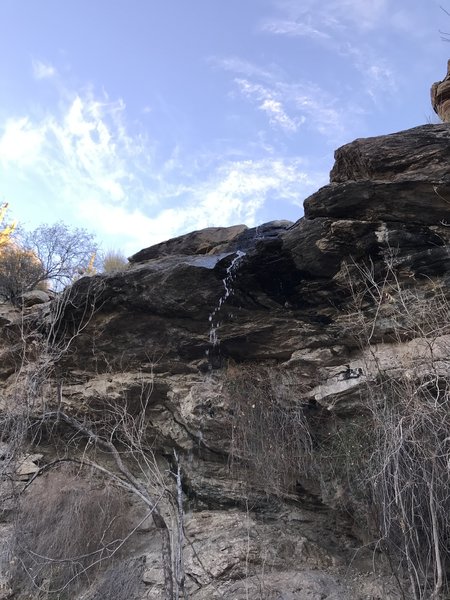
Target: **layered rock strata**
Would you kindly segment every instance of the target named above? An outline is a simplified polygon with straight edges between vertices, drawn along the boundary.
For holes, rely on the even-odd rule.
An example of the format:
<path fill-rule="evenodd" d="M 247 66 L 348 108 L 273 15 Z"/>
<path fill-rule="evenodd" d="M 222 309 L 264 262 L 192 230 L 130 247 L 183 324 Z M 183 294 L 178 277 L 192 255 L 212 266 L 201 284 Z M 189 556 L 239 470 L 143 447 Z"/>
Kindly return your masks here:
<path fill-rule="evenodd" d="M 130 258 L 130 267 L 123 272 L 80 279 L 72 288 L 70 299 L 58 314 L 59 334 L 65 339 L 77 326 L 68 351 L 59 353 L 51 378 L 60 377 L 44 400 L 79 418 L 94 420 L 114 400 L 134 407 L 147 393 L 146 433 L 155 454 L 170 465 L 176 450 L 183 488 L 186 533 L 185 566 L 189 596 L 193 600 L 261 598 L 349 600 L 401 597 L 381 565 L 379 574 L 372 572 L 372 548 L 361 550 L 368 541 L 352 509 L 346 510 L 345 491 L 299 471 L 287 487 L 271 485 L 274 481 L 254 481 L 245 470 L 233 469 L 233 428 L 242 429 L 237 410 L 250 422 L 257 407 L 249 393 L 247 406 L 235 407 L 234 390 L 261 390 L 261 380 L 270 397 L 269 381 L 291 405 L 303 406 L 318 435 L 361 419 L 361 405 L 368 383 L 383 373 L 414 372 L 431 351 L 414 329 L 409 328 L 391 288 L 376 287 L 390 272 L 399 286 L 410 291 L 418 303 L 436 293 L 447 294 L 449 266 L 450 170 L 448 166 L 450 131 L 447 125 L 427 125 L 391 135 L 358 140 L 337 150 L 330 183 L 305 200 L 305 216 L 295 223 L 275 222 L 251 229 L 241 226 L 203 230 L 142 250 Z M 25 316 L 4 305 L 0 311 L 2 334 L 0 368 L 3 411 L 17 392 L 17 383 L 41 357 L 30 341 L 24 355 L 23 331 L 39 327 L 44 333 L 53 305 L 49 303 L 25 309 Z M 162 598 L 162 579 L 158 551 L 149 537 L 131 556 L 146 555 L 146 566 L 142 579 L 142 598 Z M 40 457 L 40 464 L 53 460 L 52 447 L 45 436 L 28 453 Z M 447 359 L 446 331 L 439 331 L 433 349 Z M 278 445 L 275 432 L 274 437 L 264 448 Z"/>

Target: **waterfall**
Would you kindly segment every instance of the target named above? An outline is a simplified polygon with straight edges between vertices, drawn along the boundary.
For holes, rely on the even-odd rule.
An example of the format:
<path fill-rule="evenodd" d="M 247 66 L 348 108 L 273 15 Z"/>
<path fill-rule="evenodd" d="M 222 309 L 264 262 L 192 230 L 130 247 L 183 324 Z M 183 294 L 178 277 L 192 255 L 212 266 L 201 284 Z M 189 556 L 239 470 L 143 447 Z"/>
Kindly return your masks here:
<path fill-rule="evenodd" d="M 245 252 L 237 250 L 231 262 L 226 271 L 226 274 L 223 280 L 223 285 L 224 291 L 222 295 L 219 299 L 217 305 L 209 316 L 209 321 L 210 325 L 209 336 L 210 349 L 219 348 L 220 342 L 218 331 L 220 327 L 220 322 L 218 318 L 222 307 L 226 301 L 234 291 L 233 284 L 238 266 L 245 255 Z M 208 356 L 211 356 L 210 350 L 207 351 Z"/>

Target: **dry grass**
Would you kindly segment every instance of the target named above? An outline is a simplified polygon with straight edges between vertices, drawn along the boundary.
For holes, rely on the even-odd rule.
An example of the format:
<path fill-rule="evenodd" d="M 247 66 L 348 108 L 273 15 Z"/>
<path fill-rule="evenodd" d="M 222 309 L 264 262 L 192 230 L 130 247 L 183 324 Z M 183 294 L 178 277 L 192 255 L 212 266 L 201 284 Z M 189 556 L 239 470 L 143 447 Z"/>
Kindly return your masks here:
<path fill-rule="evenodd" d="M 142 577 L 145 565 L 144 557 L 126 560 L 112 566 L 103 573 L 93 590 L 84 595 L 81 600 L 141 600 L 142 596 Z"/>
<path fill-rule="evenodd" d="M 128 261 L 126 257 L 121 253 L 117 251 L 113 250 L 108 250 L 105 254 L 102 261 L 102 272 L 107 273 L 111 273 L 125 270 L 128 266 Z"/>
<path fill-rule="evenodd" d="M 64 466 L 38 478 L 21 498 L 16 519 L 13 553 L 14 567 L 12 577 L 15 587 L 24 594 L 32 592 L 38 597 L 71 598 L 77 589 L 87 584 L 103 566 L 104 561 L 119 557 L 124 548 L 123 542 L 132 528 L 129 499 L 126 494 L 106 481 L 100 481 L 91 474 L 87 477 L 81 475 L 72 467 Z"/>

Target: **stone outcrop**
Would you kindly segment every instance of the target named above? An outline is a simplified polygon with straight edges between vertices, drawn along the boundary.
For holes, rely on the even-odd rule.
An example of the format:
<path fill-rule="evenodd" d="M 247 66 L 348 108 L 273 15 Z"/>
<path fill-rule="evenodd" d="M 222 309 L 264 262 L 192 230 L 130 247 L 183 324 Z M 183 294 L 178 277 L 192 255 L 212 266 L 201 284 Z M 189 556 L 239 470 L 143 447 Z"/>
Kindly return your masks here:
<path fill-rule="evenodd" d="M 21 301 L 24 307 L 30 307 L 38 304 L 42 304 L 46 303 L 50 301 L 50 296 L 46 291 L 36 289 L 23 293 L 21 297 Z"/>
<path fill-rule="evenodd" d="M 450 130 L 444 125 L 427 125 L 391 135 L 359 140 L 338 149 L 330 183 L 305 200 L 305 216 L 295 223 L 278 221 L 251 229 L 241 226 L 201 230 L 140 251 L 130 259 L 130 268 L 120 273 L 84 278 L 75 283 L 58 316 L 67 337 L 78 322 L 69 352 L 59 353 L 55 372 L 60 374 L 59 387 L 45 399 L 88 421 L 115 400 L 136 407 L 148 393 L 147 431 L 154 453 L 170 465 L 175 449 L 179 458 L 186 513 L 185 567 L 191 600 L 229 599 L 354 600 L 401 598 L 381 561 L 379 574 L 372 573 L 374 557 L 351 507 L 346 510 L 344 492 L 313 477 L 298 475 L 294 486 L 276 494 L 269 481 L 250 481 L 230 467 L 236 412 L 232 397 L 238 381 L 252 379 L 255 390 L 267 371 L 276 372 L 293 403 L 304 406 L 319 432 L 361 417 L 361 400 L 368 382 L 375 380 L 380 369 L 394 375 L 429 359 L 430 348 L 395 313 L 397 299 L 382 290 L 378 303 L 367 292 L 359 305 L 365 323 L 370 323 L 370 346 L 361 347 L 361 314 L 356 311 L 353 284 L 362 273 L 382 282 L 388 262 L 398 284 L 407 287 L 420 300 L 438 291 L 447 294 L 449 267 L 450 170 L 448 166 Z M 0 313 L 2 336 L 0 353 L 1 405 L 11 401 L 19 369 L 26 372 L 43 357 L 37 350 L 39 337 L 22 350 L 23 329 L 46 329 L 55 301 L 29 309 L 25 316 L 4 306 Z M 162 598 L 162 579 L 157 548 L 149 542 L 138 549 L 146 558 L 142 598 Z M 53 460 L 50 445 L 45 435 L 27 455 L 34 474 L 37 455 L 40 465 Z M 447 336 L 435 334 L 434 357 L 446 358 Z"/>
<path fill-rule="evenodd" d="M 142 250 L 129 258 L 131 263 L 137 263 L 166 256 L 219 255 L 223 253 L 230 253 L 234 250 L 245 250 L 254 246 L 255 240 L 261 239 L 276 238 L 292 225 L 292 221 L 272 221 L 253 228 L 241 225 L 224 228 L 208 228 L 183 235 Z"/>
<path fill-rule="evenodd" d="M 446 76 L 442 81 L 433 83 L 431 90 L 431 101 L 434 111 L 436 112 L 443 122 L 450 122 L 450 59 L 447 65 L 447 72 Z"/>

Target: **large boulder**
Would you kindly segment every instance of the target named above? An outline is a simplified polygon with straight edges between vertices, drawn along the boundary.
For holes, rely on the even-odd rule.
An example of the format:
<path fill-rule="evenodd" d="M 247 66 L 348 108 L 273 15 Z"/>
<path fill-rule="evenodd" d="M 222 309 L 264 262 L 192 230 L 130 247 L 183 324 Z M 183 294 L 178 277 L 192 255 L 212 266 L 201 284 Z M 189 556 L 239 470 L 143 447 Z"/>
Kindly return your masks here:
<path fill-rule="evenodd" d="M 189 233 L 144 249 L 135 254 L 128 259 L 132 263 L 137 263 L 168 256 L 191 256 L 204 255 L 215 256 L 233 252 L 237 250 L 243 251 L 253 247 L 258 240 L 277 237 L 292 225 L 292 222 L 285 220 L 272 221 L 252 228 L 242 225 L 227 227 L 211 227 Z"/>
<path fill-rule="evenodd" d="M 36 289 L 23 293 L 20 298 L 22 303 L 24 307 L 30 307 L 38 304 L 42 304 L 46 303 L 50 301 L 51 297 L 47 292 L 37 289 Z"/>
<path fill-rule="evenodd" d="M 184 255 L 211 254 L 220 253 L 224 245 L 228 243 L 234 239 L 248 228 L 244 225 L 237 225 L 230 227 L 211 227 L 189 233 L 155 245 L 140 251 L 129 258 L 131 263 L 135 263 L 171 255 Z"/>
<path fill-rule="evenodd" d="M 401 182 L 422 180 L 439 182 L 449 180 L 448 155 L 450 143 L 450 134 L 448 126 L 444 124 L 436 125 L 429 124 L 413 128 L 393 134 L 359 139 L 343 146 L 335 151 L 335 162 L 330 175 L 331 184 L 338 183 L 363 181 L 380 182 Z"/>

